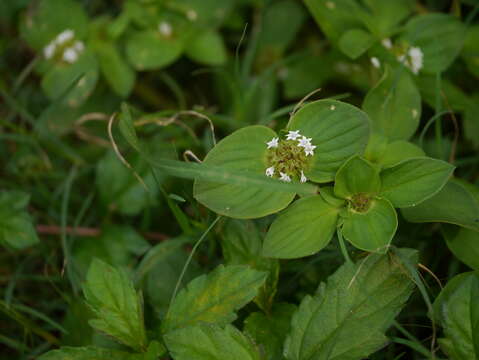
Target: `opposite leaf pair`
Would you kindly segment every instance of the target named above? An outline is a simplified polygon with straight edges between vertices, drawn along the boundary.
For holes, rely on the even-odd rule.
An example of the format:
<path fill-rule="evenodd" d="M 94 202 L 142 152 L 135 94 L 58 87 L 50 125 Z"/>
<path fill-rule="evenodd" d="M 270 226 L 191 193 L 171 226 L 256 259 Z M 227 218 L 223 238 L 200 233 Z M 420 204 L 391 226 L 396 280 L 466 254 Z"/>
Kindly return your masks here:
<path fill-rule="evenodd" d="M 326 246 L 338 227 L 342 235 L 356 247 L 363 250 L 382 253 L 386 252 L 397 228 L 397 215 L 395 209 L 414 206 L 435 194 L 443 187 L 453 170 L 451 165 L 443 161 L 429 158 L 413 158 L 381 171 L 379 167 L 358 156 L 353 156 L 337 171 L 334 186 L 321 188 L 320 196 L 312 196 L 298 200 L 274 221 L 265 239 L 263 251 L 265 256 L 280 258 L 294 258 L 312 255 Z"/>

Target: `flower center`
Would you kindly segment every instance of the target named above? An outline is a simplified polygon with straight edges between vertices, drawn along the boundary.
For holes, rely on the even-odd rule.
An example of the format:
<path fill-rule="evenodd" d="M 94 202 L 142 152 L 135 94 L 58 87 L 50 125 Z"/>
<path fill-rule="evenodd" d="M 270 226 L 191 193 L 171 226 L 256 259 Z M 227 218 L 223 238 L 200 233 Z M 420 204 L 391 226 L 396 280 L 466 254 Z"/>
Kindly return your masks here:
<path fill-rule="evenodd" d="M 363 213 L 368 211 L 371 205 L 372 198 L 367 194 L 363 193 L 359 193 L 354 195 L 353 195 L 351 199 L 350 200 L 350 204 L 353 210 L 357 212 Z"/>

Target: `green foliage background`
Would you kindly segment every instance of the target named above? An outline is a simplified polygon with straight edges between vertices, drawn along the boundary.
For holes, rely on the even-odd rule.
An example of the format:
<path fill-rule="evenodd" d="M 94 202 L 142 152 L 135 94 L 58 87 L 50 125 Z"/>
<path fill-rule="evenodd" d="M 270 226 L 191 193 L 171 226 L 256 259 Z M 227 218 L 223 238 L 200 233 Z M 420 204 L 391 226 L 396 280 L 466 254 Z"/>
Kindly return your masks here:
<path fill-rule="evenodd" d="M 0 13 L 0 359 L 240 360 L 373 359 L 479 359 L 479 3 L 471 0 L 1 0 Z M 266 142 L 293 129 L 312 137 L 318 147 L 305 172 L 309 183 L 275 181 L 264 176 Z M 422 62 L 416 72 L 409 50 L 421 48 Z M 358 197 L 371 203 L 365 214 L 355 208 Z M 81 43 L 72 61 L 64 54 Z M 72 35 L 64 42 L 57 40 L 67 29 Z M 55 42 L 52 55 L 46 49 Z"/>

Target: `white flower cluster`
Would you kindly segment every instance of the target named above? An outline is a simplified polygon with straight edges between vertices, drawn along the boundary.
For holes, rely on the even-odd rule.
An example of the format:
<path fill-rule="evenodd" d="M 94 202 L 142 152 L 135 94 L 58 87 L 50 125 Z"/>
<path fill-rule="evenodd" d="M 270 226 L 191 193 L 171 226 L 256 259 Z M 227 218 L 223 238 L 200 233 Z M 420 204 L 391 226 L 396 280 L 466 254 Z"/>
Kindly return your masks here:
<path fill-rule="evenodd" d="M 158 26 L 158 30 L 162 36 L 169 37 L 172 35 L 173 31 L 173 29 L 170 23 L 165 21 L 162 21 Z"/>
<path fill-rule="evenodd" d="M 418 73 L 423 66 L 423 54 L 422 50 L 418 47 L 410 47 L 406 54 L 402 55 L 398 57 L 398 61 L 405 65 L 405 66 L 409 67 L 414 74 L 418 74 Z"/>
<path fill-rule="evenodd" d="M 74 39 L 75 34 L 73 30 L 68 29 L 58 34 L 56 38 L 52 41 L 43 49 L 43 53 L 46 59 L 51 59 L 54 55 L 58 47 L 60 47 Z M 71 64 L 75 62 L 78 58 L 80 54 L 84 51 L 84 46 L 83 42 L 79 41 L 75 41 L 72 45 L 64 49 L 62 56 L 63 61 Z"/>
<path fill-rule="evenodd" d="M 302 147 L 304 151 L 306 156 L 313 156 L 316 146 L 311 143 L 312 138 L 308 138 L 300 134 L 299 130 L 294 131 L 289 131 L 286 136 L 286 140 L 290 140 L 297 141 L 297 146 Z M 267 143 L 267 149 L 276 148 L 279 146 L 279 137 L 275 137 Z M 280 177 L 280 180 L 287 182 L 291 182 L 291 177 L 287 174 L 280 171 L 279 173 Z M 274 166 L 266 168 L 265 175 L 269 177 L 273 177 L 275 173 L 275 169 Z M 308 180 L 305 175 L 301 169 L 300 176 L 300 182 L 304 183 Z"/>

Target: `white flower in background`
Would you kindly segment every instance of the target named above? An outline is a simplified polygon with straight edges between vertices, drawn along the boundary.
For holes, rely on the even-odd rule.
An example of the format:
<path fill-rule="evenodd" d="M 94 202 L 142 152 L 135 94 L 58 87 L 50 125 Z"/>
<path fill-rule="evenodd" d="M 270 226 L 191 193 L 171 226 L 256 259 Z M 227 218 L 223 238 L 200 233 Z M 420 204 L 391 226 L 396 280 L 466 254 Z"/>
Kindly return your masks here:
<path fill-rule="evenodd" d="M 268 149 L 273 148 L 277 148 L 279 143 L 279 138 L 276 137 L 274 138 L 270 141 L 266 143 L 269 146 L 267 147 Z"/>
<path fill-rule="evenodd" d="M 415 75 L 416 74 L 417 74 L 423 66 L 423 54 L 422 50 L 418 47 L 411 47 L 408 52 L 411 62 L 411 69 Z"/>
<path fill-rule="evenodd" d="M 380 68 L 381 65 L 379 59 L 375 57 L 372 57 L 370 60 L 372 64 L 375 68 Z"/>
<path fill-rule="evenodd" d="M 83 52 L 85 48 L 84 43 L 80 41 L 76 41 L 74 45 L 74 49 L 79 53 Z"/>
<path fill-rule="evenodd" d="M 304 183 L 308 180 L 304 174 L 304 173 L 301 169 L 301 173 L 300 182 L 303 183 Z"/>
<path fill-rule="evenodd" d="M 44 58 L 48 59 L 52 58 L 55 52 L 56 48 L 55 42 L 54 44 L 53 42 L 49 44 L 43 49 Z"/>
<path fill-rule="evenodd" d="M 274 174 L 274 170 L 275 172 L 274 166 L 270 166 L 272 167 L 267 168 L 265 174 L 267 175 L 265 176 L 272 177 Z"/>
<path fill-rule="evenodd" d="M 390 39 L 388 38 L 384 38 L 386 39 L 383 39 L 381 43 L 382 43 L 382 44 L 385 48 L 390 49 L 392 48 L 392 43 Z"/>
<path fill-rule="evenodd" d="M 166 37 L 170 37 L 172 34 L 173 30 L 171 24 L 165 21 L 162 21 L 158 26 L 158 30 L 162 35 Z"/>
<path fill-rule="evenodd" d="M 291 177 L 286 174 L 282 172 L 280 172 L 280 180 L 283 181 L 287 182 L 291 182 Z"/>
<path fill-rule="evenodd" d="M 316 146 L 310 144 L 310 145 L 305 147 L 304 149 L 306 156 L 312 155 L 310 156 L 314 155 L 314 148 L 315 150 Z"/>
<path fill-rule="evenodd" d="M 198 15 L 196 11 L 192 9 L 191 9 L 186 12 L 186 17 L 191 21 L 195 21 L 197 19 Z"/>
<path fill-rule="evenodd" d="M 66 29 L 68 30 L 65 30 L 56 37 L 55 42 L 59 45 L 61 45 L 73 39 L 75 34 L 74 35 L 74 31 L 70 29 Z"/>
<path fill-rule="evenodd" d="M 398 61 L 408 67 L 414 74 L 418 74 L 420 70 L 423 66 L 423 54 L 422 50 L 418 47 L 410 47 L 406 54 L 401 55 L 397 57 Z"/>
<path fill-rule="evenodd" d="M 295 130 L 297 131 L 289 131 L 287 135 L 287 140 L 296 140 L 296 139 L 301 137 L 300 132 L 299 134 L 299 130 Z"/>
<path fill-rule="evenodd" d="M 63 54 L 62 59 L 66 62 L 71 64 L 75 62 L 78 58 L 78 54 L 74 47 L 70 47 L 65 50 Z"/>

